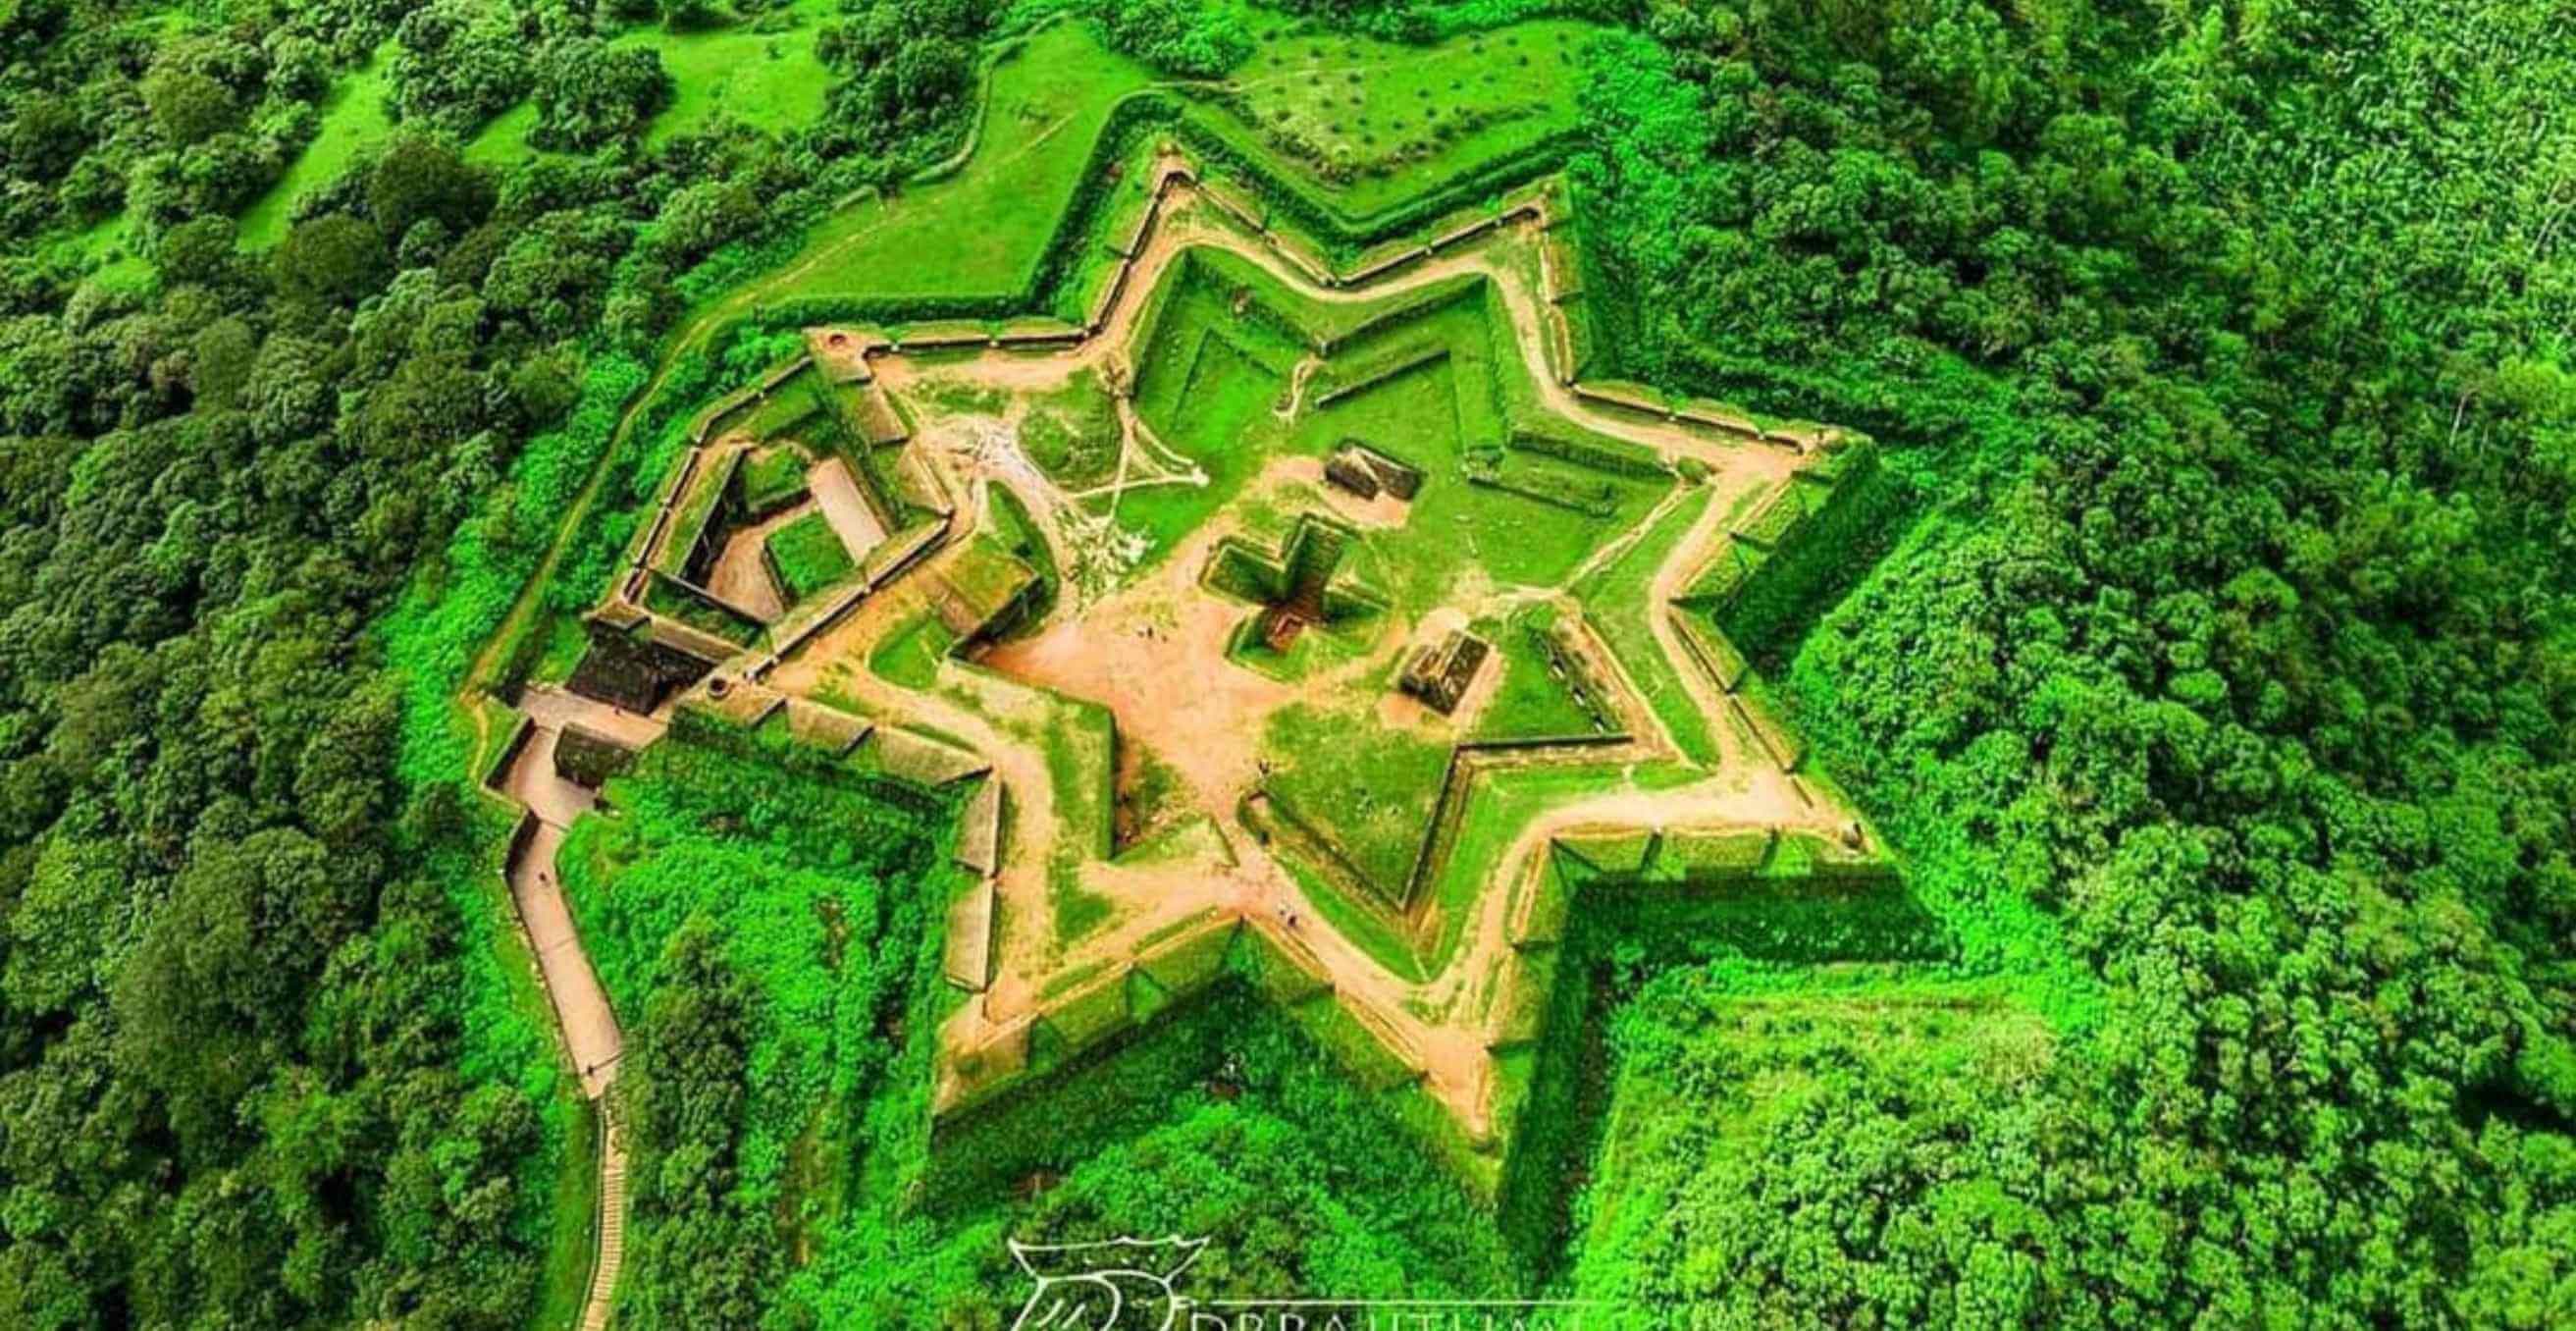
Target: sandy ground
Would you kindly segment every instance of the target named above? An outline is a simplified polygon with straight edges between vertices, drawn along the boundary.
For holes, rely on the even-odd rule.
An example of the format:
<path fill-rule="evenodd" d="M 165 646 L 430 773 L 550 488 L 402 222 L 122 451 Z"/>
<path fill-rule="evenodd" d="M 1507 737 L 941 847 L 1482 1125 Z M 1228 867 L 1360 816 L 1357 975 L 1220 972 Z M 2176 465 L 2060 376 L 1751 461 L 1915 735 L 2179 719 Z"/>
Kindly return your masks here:
<path fill-rule="evenodd" d="M 812 468 L 807 479 L 815 503 L 839 537 L 854 562 L 861 562 L 889 535 L 868 506 L 845 460 L 835 456 Z"/>
<path fill-rule="evenodd" d="M 770 623 L 786 611 L 785 598 L 765 559 L 765 544 L 770 534 L 814 509 L 810 502 L 798 504 L 730 534 L 711 571 L 707 587 L 717 595 Z"/>
<path fill-rule="evenodd" d="M 1226 661 L 1226 645 L 1254 608 L 1203 589 L 1199 581 L 1220 543 L 1236 529 L 1222 517 L 1193 531 L 1145 578 L 1074 615 L 1057 617 L 1039 633 L 995 647 L 982 660 L 988 668 L 1047 689 L 1106 705 L 1116 717 L 1123 739 L 1143 746 L 1177 771 L 1202 811 L 1225 816 L 1262 778 L 1255 755 L 1268 716 L 1290 704 L 1343 697 L 1351 677 L 1375 668 L 1402 638 L 1381 626 L 1377 648 L 1356 661 L 1290 683 Z M 1246 500 L 1257 501 L 1302 481 L 1301 459 L 1281 459 L 1246 487 Z"/>

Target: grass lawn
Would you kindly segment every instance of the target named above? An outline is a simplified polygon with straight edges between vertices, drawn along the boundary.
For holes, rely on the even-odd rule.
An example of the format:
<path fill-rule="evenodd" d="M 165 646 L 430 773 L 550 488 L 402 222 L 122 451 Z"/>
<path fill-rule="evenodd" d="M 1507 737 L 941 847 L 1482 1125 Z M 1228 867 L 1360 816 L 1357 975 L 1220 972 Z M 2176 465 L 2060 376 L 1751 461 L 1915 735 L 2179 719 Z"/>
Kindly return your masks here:
<path fill-rule="evenodd" d="M 536 122 L 536 109 L 533 101 L 523 100 L 485 124 L 465 146 L 462 154 L 469 162 L 486 167 L 500 168 L 538 153 L 526 141 Z"/>
<path fill-rule="evenodd" d="M 1596 733 L 1592 718 L 1579 706 L 1565 683 L 1551 674 L 1547 659 L 1532 637 L 1534 629 L 1516 619 L 1511 622 L 1482 622 L 1475 628 L 1493 646 L 1495 660 L 1484 668 L 1503 671 L 1497 690 L 1475 724 L 1477 739 L 1517 739 L 1590 735 Z"/>
<path fill-rule="evenodd" d="M 761 450 L 746 459 L 738 474 L 744 508 L 756 515 L 770 513 L 807 493 L 808 458 L 794 448 L 774 446 Z"/>
<path fill-rule="evenodd" d="M 1023 290 L 1076 189 L 1081 171 L 1118 98 L 1152 83 L 1151 70 L 1101 48 L 1083 24 L 1059 23 L 1036 34 L 995 69 L 976 147 L 962 168 L 949 177 L 839 211 L 813 228 L 804 247 L 761 293 L 773 298 L 844 294 L 877 297 L 982 295 Z"/>
<path fill-rule="evenodd" d="M 1541 493 L 1606 492 L 1611 498 L 1606 517 L 1565 507 L 1522 493 L 1468 482 L 1465 467 L 1471 454 L 1491 455 L 1505 425 L 1495 401 L 1526 380 L 1520 362 L 1489 356 L 1490 325 L 1507 317 L 1488 299 L 1455 302 L 1382 338 L 1373 337 L 1333 358 L 1358 363 L 1378 360 L 1391 347 L 1427 342 L 1445 346 L 1450 354 L 1387 377 L 1315 411 L 1298 427 L 1300 451 L 1323 452 L 1344 438 L 1357 438 L 1424 471 L 1427 480 L 1403 528 L 1369 534 L 1401 602 L 1428 605 L 1446 600 L 1461 581 L 1539 586 L 1561 585 L 1590 553 L 1645 517 L 1663 488 L 1658 480 L 1630 478 L 1513 453 L 1505 464 Z"/>
<path fill-rule="evenodd" d="M 819 373 L 809 368 L 791 377 L 766 396 L 739 409 L 717 422 L 716 433 L 741 432 L 763 441 L 799 430 L 827 410 L 829 388 Z"/>
<path fill-rule="evenodd" d="M 869 670 L 894 683 L 913 689 L 929 689 L 935 681 L 939 662 L 954 645 L 954 638 L 937 616 L 923 611 L 878 645 L 869 658 Z"/>
<path fill-rule="evenodd" d="M 1666 512 L 1651 530 L 1618 558 L 1585 579 L 1575 590 L 1592 622 L 1630 673 L 1652 710 L 1666 723 L 1680 749 L 1694 761 L 1715 766 L 1721 757 L 1710 729 L 1711 718 L 1702 715 L 1677 672 L 1678 667 L 1660 651 L 1648 618 L 1654 612 L 1645 593 L 1656 566 L 1669 556 L 1710 502 L 1710 493 L 1703 490 L 1688 495 Z"/>
<path fill-rule="evenodd" d="M 1353 900 L 1351 894 L 1307 865 L 1299 855 L 1281 855 L 1278 860 L 1296 879 L 1323 922 L 1392 973 L 1417 983 L 1430 978 L 1409 936 L 1384 902 Z"/>
<path fill-rule="evenodd" d="M 1051 945 L 1061 949 L 1111 922 L 1116 913 L 1114 902 L 1082 886 L 1080 865 L 1110 858 L 1115 846 L 1115 777 L 1117 750 L 1115 718 L 1104 706 L 1007 680 L 978 666 L 969 665 L 952 674 L 949 693 L 993 717 L 996 728 L 1012 739 L 1035 746 L 1043 755 L 1054 804 L 1057 844 L 1048 869 L 1048 916 Z M 1075 981 L 1059 976 L 1068 987 Z"/>
<path fill-rule="evenodd" d="M 1532 766 L 1487 773 L 1472 787 L 1472 803 L 1445 858 L 1423 890 L 1436 904 L 1438 926 L 1436 935 L 1424 941 L 1425 964 L 1437 971 L 1450 963 L 1479 901 L 1510 868 L 1503 860 L 1522 831 L 1550 809 L 1629 785 L 1639 789 L 1654 789 L 1691 780 L 1697 774 L 1670 763 L 1630 770 L 1613 764 Z"/>
<path fill-rule="evenodd" d="M 1051 715 L 1035 735 L 1041 740 L 1064 834 L 1060 844 L 1069 853 L 1092 859 L 1107 859 L 1114 847 L 1116 738 L 1114 716 L 1105 708 L 1091 703 L 1049 695 Z"/>
<path fill-rule="evenodd" d="M 1135 238 L 1152 201 L 1153 166 L 1161 140 L 1139 135 L 1116 165 L 1117 178 L 1101 203 L 1095 228 L 1100 244 L 1082 248 L 1045 313 L 1073 324 L 1088 321 L 1120 267 L 1120 255 L 1111 246 Z"/>
<path fill-rule="evenodd" d="M 1267 41 L 1235 74 L 1250 120 L 1207 106 L 1192 115 L 1238 144 L 1270 172 L 1305 180 L 1334 211 L 1352 220 L 1380 213 L 1419 192 L 1422 186 L 1509 154 L 1573 126 L 1580 75 L 1576 52 L 1597 27 L 1555 19 L 1521 24 L 1423 46 L 1407 46 L 1354 36 L 1314 35 Z"/>
<path fill-rule="evenodd" d="M 1035 464 L 1059 485 L 1071 490 L 1089 489 L 1113 479 L 1122 436 L 1115 404 L 1095 372 L 1084 369 L 1061 391 L 1033 399 L 1020 430 L 1020 443 Z"/>
<path fill-rule="evenodd" d="M 796 17 L 797 23 L 781 31 L 755 31 L 750 23 L 679 32 L 658 26 L 641 27 L 615 39 L 616 46 L 647 45 L 655 48 L 674 85 L 672 101 L 653 121 L 645 136 L 649 148 L 682 134 L 706 129 L 723 116 L 773 134 L 782 135 L 809 127 L 823 116 L 831 74 L 815 53 L 816 22 L 834 12 L 832 0 L 802 0 L 775 12 Z"/>
<path fill-rule="evenodd" d="M 1237 347 L 1232 339 L 1200 322 L 1185 320 L 1168 330 L 1188 346 L 1172 364 L 1152 369 L 1147 378 L 1167 379 L 1178 374 L 1177 389 L 1167 395 L 1171 410 L 1160 420 L 1147 420 L 1165 444 L 1199 464 L 1212 478 L 1206 486 L 1159 486 L 1117 496 L 1116 514 L 1123 525 L 1146 533 L 1149 543 L 1148 563 L 1164 554 L 1235 495 L 1277 451 L 1280 431 L 1268 410 L 1286 384 Z"/>
<path fill-rule="evenodd" d="M 384 104 L 389 87 L 390 56 L 394 43 L 390 41 L 379 47 L 366 64 L 337 82 L 325 102 L 316 133 L 283 176 L 240 216 L 239 243 L 247 249 L 266 249 L 285 235 L 291 206 L 300 195 L 339 177 L 359 155 L 387 133 L 392 125 Z"/>
<path fill-rule="evenodd" d="M 802 600 L 854 570 L 855 566 L 845 546 L 824 515 L 818 511 L 805 514 L 771 532 L 766 541 L 767 552 L 792 602 Z"/>
<path fill-rule="evenodd" d="M 878 297 L 977 296 L 1024 290 L 1119 99 L 1159 84 L 1153 70 L 1103 47 L 1084 23 L 1060 22 L 1041 30 L 995 67 L 974 150 L 956 173 L 838 211 L 812 228 L 802 249 L 756 290 L 761 298 L 849 295 Z M 1236 77 L 1263 123 L 1327 144 L 1325 162 L 1346 147 L 1353 178 L 1342 184 L 1230 111 L 1202 103 L 1188 113 L 1341 212 L 1357 217 L 1383 211 L 1458 172 L 1512 151 L 1571 123 L 1577 74 L 1572 53 L 1592 27 L 1544 20 L 1419 48 L 1355 38 L 1278 38 L 1259 47 Z M 694 111 L 689 76 L 667 46 L 665 61 L 684 82 L 680 102 L 655 123 L 654 135 Z M 1443 143 L 1435 135 L 1442 122 L 1460 127 Z"/>
<path fill-rule="evenodd" d="M 1352 863 L 1393 902 L 1402 898 L 1453 748 L 1441 740 L 1379 725 L 1375 720 L 1377 692 L 1361 688 L 1346 705 L 1328 710 L 1302 705 L 1289 707 L 1269 718 L 1262 746 L 1275 763 L 1269 787 L 1273 796 L 1332 837 Z"/>
<path fill-rule="evenodd" d="M 1505 469 L 1540 492 L 1606 491 L 1612 501 L 1605 517 L 1465 480 L 1470 451 L 1497 453 L 1512 416 L 1535 408 L 1536 394 L 1518 357 L 1496 354 L 1509 322 L 1496 296 L 1473 285 L 1355 305 L 1324 305 L 1306 299 L 1234 255 L 1195 250 L 1159 300 L 1139 341 L 1136 404 L 1140 417 L 1168 442 L 1209 469 L 1216 483 L 1202 489 L 1146 491 L 1121 500 L 1121 517 L 1147 530 L 1161 550 L 1215 510 L 1269 457 L 1290 452 L 1321 456 L 1346 438 L 1357 438 L 1423 470 L 1427 481 L 1403 527 L 1364 536 L 1398 603 L 1425 606 L 1446 602 L 1461 582 L 1554 586 L 1566 579 L 1593 550 L 1644 518 L 1665 488 L 1662 479 L 1620 476 L 1518 451 L 1504 456 Z M 1338 339 L 1402 307 L 1429 312 L 1361 335 L 1336 351 L 1327 368 L 1408 362 L 1412 351 L 1436 347 L 1447 352 L 1304 413 L 1288 439 L 1277 439 L 1267 408 L 1304 347 L 1259 315 L 1264 310 L 1318 336 Z M 1239 316 L 1232 307 L 1238 292 L 1249 292 L 1254 308 Z M 1591 438 L 1551 417 L 1554 432 Z"/>
<path fill-rule="evenodd" d="M 1114 904 L 1109 898 L 1084 890 L 1069 864 L 1059 864 L 1050 878 L 1049 896 L 1053 936 L 1059 946 L 1070 947 L 1111 920 L 1115 912 Z"/>

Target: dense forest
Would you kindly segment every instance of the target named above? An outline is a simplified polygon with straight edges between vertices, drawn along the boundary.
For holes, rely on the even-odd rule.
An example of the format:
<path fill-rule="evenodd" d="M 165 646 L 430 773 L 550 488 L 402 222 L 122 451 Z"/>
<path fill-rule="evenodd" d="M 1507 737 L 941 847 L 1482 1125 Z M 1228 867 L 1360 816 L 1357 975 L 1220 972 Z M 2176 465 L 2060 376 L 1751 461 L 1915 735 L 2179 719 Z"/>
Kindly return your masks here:
<path fill-rule="evenodd" d="M 2098 986 L 2098 1010 L 2043 1080 L 1995 1103 L 1927 1103 L 1860 1062 L 1832 1132 L 1800 1124 L 1767 1142 L 1755 1224 L 1729 1198 L 1672 1240 L 1708 1249 L 1601 1256 L 1617 1288 L 1760 1307 L 1872 1307 L 1892 1277 L 1915 1289 L 1992 1284 L 1997 1303 L 1931 1319 L 2552 1325 L 2576 1314 L 2576 765 L 2576 385 L 2565 368 L 2576 287 L 2563 230 L 2576 205 L 2576 128 L 2555 112 L 2576 75 L 2576 14 L 2560 6 L 2355 4 L 1995 11 L 1970 4 L 1653 9 L 1638 40 L 1606 45 L 1592 89 L 1603 121 L 1636 127 L 1580 164 L 1631 314 L 1633 372 L 1866 423 L 1896 438 L 1929 516 L 1804 643 L 1791 690 L 1822 751 L 1914 850 L 1920 890 L 1947 903 L 1970 951 L 2037 967 L 2061 947 Z M 1851 1162 L 1852 1140 L 1901 1127 L 1918 1146 L 1876 1183 L 1890 1208 L 1859 1233 L 1802 1199 Z M 1991 1196 L 1965 1212 L 1942 1203 L 1971 1180 Z M 2023 929 L 2026 902 L 2060 927 Z"/>
<path fill-rule="evenodd" d="M 1787 700 L 1827 766 L 1887 831 L 1970 971 L 2040 1014 L 2049 1050 L 1976 1095 L 1956 1064 L 1819 1034 L 1753 1054 L 1706 1040 L 1736 974 L 1720 964 L 1622 976 L 1602 1056 L 1715 1112 L 1793 1071 L 1817 1088 L 1655 1162 L 1673 1205 L 1645 1230 L 1573 1229 L 1544 1286 L 1734 1324 L 2565 1326 L 2576 1320 L 2576 131 L 2576 10 L 2561 4 L 1886 1 L 1298 3 L 1299 16 L 1406 42 L 1538 13 L 1576 12 L 1619 28 L 1584 51 L 1585 138 L 1569 165 L 1605 338 L 1622 376 L 1871 430 L 1905 484 L 1907 523 L 1780 647 Z M 1097 22 L 1112 44 L 1180 78 L 1223 74 L 1249 48 L 1240 6 L 1193 0 L 841 0 L 797 33 L 829 75 L 823 116 L 788 132 L 727 116 L 647 142 L 684 85 L 635 34 L 765 22 L 753 0 L 250 0 L 167 9 L 103 0 L 0 0 L 0 1291 L 0 1324 L 36 1328 L 528 1325 L 553 1282 L 550 1203 L 572 1146 L 548 1035 L 498 987 L 490 827 L 440 706 L 538 561 L 687 305 L 771 264 L 840 199 L 899 180 L 969 142 L 979 51 L 1039 21 Z M 1020 1292 L 999 1240 L 1198 1228 L 1233 1240 L 1208 1288 L 1489 1291 L 1512 1265 L 1476 1216 L 1257 1014 L 1218 1011 L 1136 1058 L 1227 1075 L 1121 1117 L 1042 1199 L 925 1206 L 922 923 L 899 892 L 930 860 L 926 813 L 856 865 L 762 802 L 799 773 L 730 777 L 738 810 L 663 810 L 644 771 L 628 841 L 661 914 L 623 917 L 640 1159 L 635 1279 L 620 1311 L 634 1326 L 1005 1324 Z M 743 861 L 834 920 L 739 917 L 699 892 L 680 812 L 766 844 Z M 251 234 L 344 81 L 376 87 L 387 129 Z M 821 1123 L 854 1161 L 819 1215 L 767 1211 Z M 766 351 L 695 347 L 669 373 L 709 385 L 743 376 Z M 851 929 L 875 964 L 809 964 Z"/>
<path fill-rule="evenodd" d="M 630 362 L 671 317 L 675 274 L 764 227 L 791 228 L 838 192 L 890 177 L 953 145 L 980 19 L 968 6 L 854 7 L 821 42 L 847 113 L 791 143 L 732 123 L 642 154 L 633 132 L 669 89 L 660 69 L 605 50 L 590 34 L 660 17 L 578 5 L 245 4 L 187 16 L 88 0 L 31 0 L 0 14 L 0 732 L 0 1177 L 7 1185 L 0 1324 L 34 1327 L 527 1324 L 544 1275 L 551 1069 L 508 1066 L 492 1049 L 547 1059 L 544 1031 L 470 1004 L 502 901 L 456 886 L 478 863 L 476 818 L 455 770 L 405 774 L 403 687 L 439 686 L 416 667 L 390 671 L 381 623 L 401 590 L 467 530 L 523 578 L 563 495 L 524 495 L 549 524 L 513 526 L 509 480 L 528 460 L 596 448 Z M 272 247 L 245 245 L 234 214 L 268 188 L 310 134 L 327 87 L 385 44 L 393 132 L 296 205 Z M 539 107 L 534 154 L 504 172 L 465 159 L 464 135 L 524 97 Z"/>

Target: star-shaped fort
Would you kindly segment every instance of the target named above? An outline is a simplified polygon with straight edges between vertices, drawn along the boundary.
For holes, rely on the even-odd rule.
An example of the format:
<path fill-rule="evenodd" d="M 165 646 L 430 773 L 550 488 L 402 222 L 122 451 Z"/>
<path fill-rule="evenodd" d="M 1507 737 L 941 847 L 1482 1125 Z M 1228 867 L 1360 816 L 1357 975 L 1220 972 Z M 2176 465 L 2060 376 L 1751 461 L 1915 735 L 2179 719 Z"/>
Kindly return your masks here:
<path fill-rule="evenodd" d="M 1730 638 L 1734 616 L 1766 613 L 1764 575 L 1875 462 L 1867 439 L 1585 380 L 1579 266 L 1555 183 L 1533 185 L 1342 267 L 1168 148 L 1108 244 L 1117 261 L 1081 321 L 808 327 L 804 354 L 705 413 L 589 626 L 590 648 L 568 682 L 522 703 L 542 727 L 505 779 L 546 825 L 586 808 L 603 775 L 685 713 L 723 720 L 951 801 L 958 812 L 944 970 L 956 996 L 940 1030 L 935 1111 L 944 1124 L 1024 1093 L 1220 982 L 1248 983 L 1274 998 L 1366 1085 L 1422 1098 L 1440 1152 L 1490 1191 L 1510 1152 L 1556 980 L 1555 945 L 1589 893 L 1853 892 L 1890 877 L 1855 810 L 1812 771 Z M 586 1075 L 610 1076 L 618 1037 L 603 1002 L 596 1030 L 566 1025 Z M 531 925 L 549 912 L 544 825 L 514 871 Z M 586 982 L 538 934 L 558 998 Z"/>

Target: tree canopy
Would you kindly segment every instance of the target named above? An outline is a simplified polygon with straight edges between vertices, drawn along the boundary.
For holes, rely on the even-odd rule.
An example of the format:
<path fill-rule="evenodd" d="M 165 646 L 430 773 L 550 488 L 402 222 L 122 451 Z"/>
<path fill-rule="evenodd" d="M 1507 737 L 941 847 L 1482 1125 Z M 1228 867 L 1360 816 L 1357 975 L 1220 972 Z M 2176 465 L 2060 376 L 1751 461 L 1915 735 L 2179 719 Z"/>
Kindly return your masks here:
<path fill-rule="evenodd" d="M 1040 21 L 1083 22 L 1169 80 L 1224 80 L 1273 28 L 1414 42 L 1562 11 L 1593 18 L 1567 175 L 1601 374 L 1870 431 L 1906 497 L 1876 550 L 1767 649 L 1815 758 L 1882 826 L 1958 956 L 1911 1025 L 1727 956 L 1600 957 L 1555 1247 L 1532 1260 L 1294 1034 L 1221 1004 L 1115 1067 L 1170 1095 L 1087 1124 L 1007 1122 L 1061 1156 L 951 1206 L 933 1195 L 925 1034 L 938 1018 L 936 817 L 703 735 L 704 803 L 632 779 L 618 911 L 603 919 L 633 1036 L 638 1225 L 622 1316 L 665 1326 L 1000 1324 L 1020 1294 L 999 1242 L 1191 1228 L 1225 1238 L 1206 1289 L 1572 1293 L 1752 1324 L 2569 1326 L 2576 1316 L 2576 280 L 2576 14 L 2552 4 L 1657 0 L 1291 0 L 1277 11 L 1187 0 L 836 0 L 831 5 L 281 0 L 175 11 L 118 0 L 9 0 L 0 30 L 0 1325 L 526 1327 L 587 1260 L 585 1118 L 493 873 L 510 825 L 467 762 L 490 721 L 455 698 L 605 457 L 626 461 L 539 612 L 600 584 L 683 425 L 670 401 L 748 381 L 796 332 L 751 321 L 716 338 L 671 335 L 852 200 L 866 205 L 972 142 L 983 60 Z M 662 119 L 707 77 L 672 42 L 751 32 L 805 45 L 830 78 L 816 124 L 780 134 L 718 111 L 681 133 Z M 323 128 L 350 96 L 384 129 L 343 142 Z M 279 184 L 309 150 L 344 155 L 288 198 Z M 763 883 L 756 909 L 710 886 Z"/>

